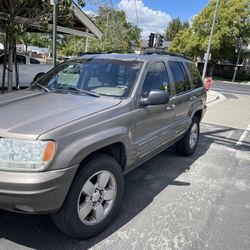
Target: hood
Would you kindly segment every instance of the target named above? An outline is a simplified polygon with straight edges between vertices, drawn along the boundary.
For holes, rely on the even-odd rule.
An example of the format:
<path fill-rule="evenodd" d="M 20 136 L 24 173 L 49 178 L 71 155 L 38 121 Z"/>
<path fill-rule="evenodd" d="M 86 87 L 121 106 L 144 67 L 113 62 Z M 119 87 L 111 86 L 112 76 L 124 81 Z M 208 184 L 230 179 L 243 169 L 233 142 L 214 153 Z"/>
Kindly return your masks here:
<path fill-rule="evenodd" d="M 4 95 L 0 97 L 0 137 L 25 138 L 35 139 L 41 134 L 70 122 L 90 115 L 112 107 L 119 104 L 122 100 L 114 98 L 95 97 L 83 95 L 55 93 L 48 93 L 37 91 L 30 91 L 26 90 Z"/>

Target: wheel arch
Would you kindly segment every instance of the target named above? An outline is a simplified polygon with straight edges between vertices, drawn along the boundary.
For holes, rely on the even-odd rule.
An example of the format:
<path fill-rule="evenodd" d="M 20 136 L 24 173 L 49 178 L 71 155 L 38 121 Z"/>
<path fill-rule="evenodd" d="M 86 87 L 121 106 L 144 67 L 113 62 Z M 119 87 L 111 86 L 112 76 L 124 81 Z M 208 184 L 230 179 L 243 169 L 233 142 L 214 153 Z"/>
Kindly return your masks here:
<path fill-rule="evenodd" d="M 124 172 L 125 171 L 127 159 L 126 158 L 126 148 L 123 142 L 114 142 L 110 144 L 100 148 L 90 153 L 83 158 L 79 164 L 79 168 L 80 168 L 84 167 L 85 163 L 92 158 L 97 154 L 100 153 L 108 155 L 114 158 L 119 164 Z"/>
<path fill-rule="evenodd" d="M 40 72 L 36 74 L 33 80 L 33 82 L 34 82 L 41 77 L 47 73 L 44 72 Z"/>

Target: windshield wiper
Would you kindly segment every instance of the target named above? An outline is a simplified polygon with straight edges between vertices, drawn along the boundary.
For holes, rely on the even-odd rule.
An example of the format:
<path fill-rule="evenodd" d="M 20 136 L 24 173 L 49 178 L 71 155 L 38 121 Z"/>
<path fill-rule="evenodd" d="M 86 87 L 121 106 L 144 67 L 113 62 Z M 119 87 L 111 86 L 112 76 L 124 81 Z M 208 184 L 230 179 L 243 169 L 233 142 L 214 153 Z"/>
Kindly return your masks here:
<path fill-rule="evenodd" d="M 82 93 L 87 95 L 96 97 L 100 97 L 100 95 L 94 92 L 85 90 L 72 86 L 71 86 L 67 88 L 62 89 L 64 90 L 68 90 L 71 91 L 71 90 L 75 91 L 79 93 Z"/>
<path fill-rule="evenodd" d="M 51 92 L 50 89 L 38 83 L 35 83 L 31 85 L 33 86 L 37 86 L 44 90 L 44 91 L 48 93 Z"/>

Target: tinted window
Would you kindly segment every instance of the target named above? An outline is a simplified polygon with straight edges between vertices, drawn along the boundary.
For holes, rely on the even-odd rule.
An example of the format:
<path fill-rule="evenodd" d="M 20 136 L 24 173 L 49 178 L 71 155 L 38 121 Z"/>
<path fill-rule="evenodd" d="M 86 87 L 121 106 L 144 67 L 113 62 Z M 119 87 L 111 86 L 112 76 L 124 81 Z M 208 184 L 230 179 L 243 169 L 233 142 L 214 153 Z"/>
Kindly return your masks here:
<path fill-rule="evenodd" d="M 33 64 L 39 64 L 41 63 L 37 60 L 32 58 L 30 58 L 30 63 Z"/>
<path fill-rule="evenodd" d="M 171 69 L 174 80 L 175 87 L 176 91 L 176 94 L 178 94 L 186 91 L 187 89 L 185 78 L 183 71 L 181 67 L 180 63 L 176 62 L 169 62 L 170 69 Z"/>
<path fill-rule="evenodd" d="M 158 89 L 168 91 L 169 93 L 169 80 L 165 66 L 163 62 L 156 62 L 158 63 L 153 63 L 150 67 L 148 71 L 143 85 L 142 94 L 143 97 L 148 97 L 149 92 L 154 89 Z"/>
<path fill-rule="evenodd" d="M 186 91 L 191 89 L 191 85 L 189 77 L 187 72 L 183 64 L 181 62 L 180 65 L 182 69 L 184 75 L 185 85 L 185 89 Z"/>
<path fill-rule="evenodd" d="M 17 63 L 22 64 L 26 64 L 26 58 L 23 56 L 17 55 Z"/>
<path fill-rule="evenodd" d="M 197 69 L 195 65 L 191 63 L 186 63 L 186 64 L 188 67 L 190 71 L 193 81 L 194 88 L 198 88 L 203 86 L 203 84 L 200 74 Z"/>
<path fill-rule="evenodd" d="M 26 64 L 26 58 L 24 56 L 18 55 L 17 56 L 17 62 L 20 64 Z M 0 64 L 3 64 L 4 60 L 4 55 L 0 56 Z M 8 62 L 8 56 L 10 55 L 7 54 L 6 62 Z"/>
<path fill-rule="evenodd" d="M 4 62 L 4 55 L 1 55 L 0 58 L 0 64 L 3 64 Z M 7 54 L 6 62 L 8 62 L 8 56 Z"/>

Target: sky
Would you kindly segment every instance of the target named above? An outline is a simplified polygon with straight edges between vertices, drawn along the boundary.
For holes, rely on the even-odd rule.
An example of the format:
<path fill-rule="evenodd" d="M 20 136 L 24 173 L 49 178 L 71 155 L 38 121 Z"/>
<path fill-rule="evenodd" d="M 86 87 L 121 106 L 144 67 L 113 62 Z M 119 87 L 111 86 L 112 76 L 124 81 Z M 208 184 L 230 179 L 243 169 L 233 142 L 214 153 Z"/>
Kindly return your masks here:
<path fill-rule="evenodd" d="M 126 14 L 128 20 L 133 23 L 138 25 L 142 30 L 142 37 L 146 39 L 151 32 L 156 32 L 163 33 L 168 24 L 171 19 L 179 17 L 183 21 L 190 21 L 202 9 L 208 4 L 209 0 L 135 0 L 102 0 L 103 3 L 110 6 L 113 5 L 113 7 L 124 10 Z M 93 12 L 97 11 L 94 5 L 89 4 L 94 1 L 91 1 L 86 0 L 86 5 L 84 9 L 87 14 Z M 137 10 L 137 17 L 136 18 L 136 8 Z M 137 18 L 138 17 L 138 24 L 137 22 Z"/>

